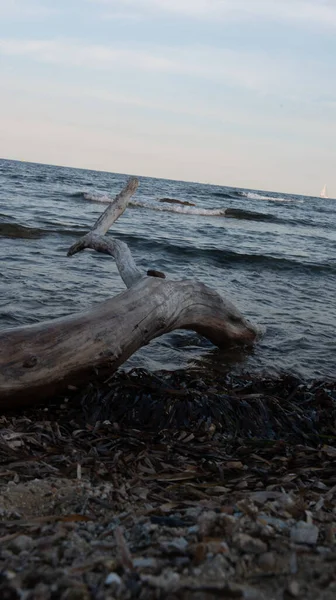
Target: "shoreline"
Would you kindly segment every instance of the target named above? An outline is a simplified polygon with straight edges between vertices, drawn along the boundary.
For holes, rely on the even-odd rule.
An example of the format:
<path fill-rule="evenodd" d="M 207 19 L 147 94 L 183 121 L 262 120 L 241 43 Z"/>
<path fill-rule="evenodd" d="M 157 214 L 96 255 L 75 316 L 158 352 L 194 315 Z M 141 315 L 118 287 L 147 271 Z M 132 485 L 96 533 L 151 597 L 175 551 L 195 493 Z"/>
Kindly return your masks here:
<path fill-rule="evenodd" d="M 303 384 L 294 378 L 257 380 L 225 375 L 214 380 L 210 375 L 180 372 L 153 374 L 138 369 L 126 374 L 119 371 L 104 385 L 94 382 L 85 391 L 69 390 L 69 394 L 46 404 L 1 416 L 0 447 L 1 472 L 0 489 L 0 565 L 2 569 L 0 594 L 15 599 L 23 594 L 44 600 L 166 599 L 211 600 L 220 597 L 247 600 L 280 600 L 294 598 L 331 600 L 335 597 L 336 471 L 336 383 Z"/>

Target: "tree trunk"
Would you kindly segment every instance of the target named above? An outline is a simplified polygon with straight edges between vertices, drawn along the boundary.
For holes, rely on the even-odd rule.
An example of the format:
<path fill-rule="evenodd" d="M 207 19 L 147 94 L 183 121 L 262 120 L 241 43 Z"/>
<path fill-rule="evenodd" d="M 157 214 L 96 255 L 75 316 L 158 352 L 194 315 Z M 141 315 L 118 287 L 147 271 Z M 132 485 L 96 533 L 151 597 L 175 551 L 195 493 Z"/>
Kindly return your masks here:
<path fill-rule="evenodd" d="M 125 189 L 108 207 L 89 233 L 73 245 L 68 252 L 69 257 L 86 248 L 91 248 L 111 255 L 115 258 L 121 277 L 129 289 L 115 297 L 97 305 L 88 311 L 30 326 L 25 326 L 0 332 L 0 408 L 4 408 L 30 404 L 66 389 L 69 384 L 76 385 L 89 381 L 94 368 L 108 368 L 111 373 L 121 365 L 137 350 L 158 336 L 176 329 L 191 329 L 206 337 L 217 346 L 225 346 L 231 342 L 251 344 L 255 339 L 257 331 L 231 303 L 203 284 L 196 281 L 168 281 L 162 273 L 150 271 L 144 276 L 136 266 L 128 246 L 121 241 L 103 237 L 111 225 L 124 211 L 131 196 L 137 188 L 137 180 L 131 180 Z"/>

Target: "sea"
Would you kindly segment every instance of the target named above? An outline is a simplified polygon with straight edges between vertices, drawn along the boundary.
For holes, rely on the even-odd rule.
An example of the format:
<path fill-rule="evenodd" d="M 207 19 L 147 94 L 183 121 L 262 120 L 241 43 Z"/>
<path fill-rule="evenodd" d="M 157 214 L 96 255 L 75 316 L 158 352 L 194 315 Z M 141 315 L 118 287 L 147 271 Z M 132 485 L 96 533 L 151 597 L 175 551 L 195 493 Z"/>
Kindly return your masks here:
<path fill-rule="evenodd" d="M 215 374 L 228 372 L 250 374 L 263 377 L 290 374 L 305 380 L 333 380 L 336 375 L 336 200 L 222 186 L 152 178 L 140 176 L 138 190 L 124 215 L 114 224 L 109 233 L 129 245 L 139 268 L 160 270 L 174 280 L 199 279 L 230 300 L 259 328 L 261 335 L 253 348 L 218 349 L 198 334 L 181 330 L 161 337 L 139 351 L 125 363 L 125 368 L 140 367 L 154 372 L 163 369 L 205 369 Z M 67 259 L 67 251 L 74 241 L 90 229 L 97 218 L 129 179 L 129 175 L 5 160 L 0 161 L 0 329 L 10 328 L 76 313 L 123 291 L 124 287 L 112 257 L 87 250 Z M 190 203 L 195 206 L 160 202 L 164 197 Z"/>

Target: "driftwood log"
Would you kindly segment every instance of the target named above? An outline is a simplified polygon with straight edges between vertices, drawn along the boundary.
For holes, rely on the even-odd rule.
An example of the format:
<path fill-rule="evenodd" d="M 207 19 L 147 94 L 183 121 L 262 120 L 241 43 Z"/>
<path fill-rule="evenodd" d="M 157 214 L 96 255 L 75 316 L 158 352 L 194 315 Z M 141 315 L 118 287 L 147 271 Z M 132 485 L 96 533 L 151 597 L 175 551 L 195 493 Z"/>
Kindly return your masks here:
<path fill-rule="evenodd" d="M 198 281 L 168 281 L 163 273 L 155 271 L 141 272 L 136 265 L 129 248 L 124 242 L 105 235 L 114 221 L 122 215 L 138 185 L 137 179 L 131 179 L 125 188 L 106 209 L 89 232 L 70 247 L 68 257 L 88 248 L 113 256 L 123 280 L 128 290 L 83 312 L 64 318 L 59 318 L 38 324 L 0 331 L 0 408 L 9 408 L 32 403 L 66 389 L 68 385 L 76 385 L 86 383 L 96 368 L 108 369 L 111 374 L 137 350 L 155 338 L 176 329 L 192 330 L 209 339 L 214 344 L 222 348 L 230 343 L 252 344 L 256 337 L 256 328 L 248 322 L 234 305 L 216 292 Z"/>

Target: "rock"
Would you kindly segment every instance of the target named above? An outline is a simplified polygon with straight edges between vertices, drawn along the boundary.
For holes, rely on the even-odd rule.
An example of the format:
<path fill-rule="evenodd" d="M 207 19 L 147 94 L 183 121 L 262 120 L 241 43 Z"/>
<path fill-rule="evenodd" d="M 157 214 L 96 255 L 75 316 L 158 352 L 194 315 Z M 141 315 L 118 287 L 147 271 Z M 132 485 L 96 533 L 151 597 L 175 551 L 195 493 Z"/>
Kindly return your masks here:
<path fill-rule="evenodd" d="M 227 593 L 227 597 L 234 597 L 241 600 L 265 600 L 265 596 L 263 594 L 260 589 L 253 588 L 247 585 L 233 583 L 229 583 L 225 592 Z M 225 595 L 222 597 L 226 597 L 226 593 Z"/>
<path fill-rule="evenodd" d="M 240 550 L 246 553 L 255 554 L 261 554 L 267 552 L 267 544 L 261 540 L 257 538 L 253 538 L 251 535 L 240 533 L 235 536 L 234 541 Z"/>
<path fill-rule="evenodd" d="M 210 536 L 214 534 L 215 527 L 218 519 L 218 514 L 215 513 L 215 511 L 207 511 L 201 514 L 198 520 L 199 532 L 201 537 Z"/>
<path fill-rule="evenodd" d="M 191 202 L 168 198 L 163 198 L 159 200 L 159 202 L 164 203 L 176 204 L 190 206 L 195 206 L 195 204 Z"/>
<path fill-rule="evenodd" d="M 282 533 L 288 530 L 289 528 L 289 524 L 285 521 L 281 519 L 262 513 L 260 513 L 258 517 L 258 523 L 262 524 L 263 525 L 265 524 L 270 525 L 275 528 L 278 532 Z"/>
<path fill-rule="evenodd" d="M 104 583 L 105 583 L 106 586 L 110 586 L 114 584 L 118 586 L 122 585 L 122 581 L 120 577 L 117 573 L 113 572 L 111 572 L 106 578 Z"/>
<path fill-rule="evenodd" d="M 145 568 L 156 569 L 158 566 L 158 561 L 156 558 L 150 557 L 139 557 L 133 559 L 133 564 L 134 568 L 145 569 Z"/>
<path fill-rule="evenodd" d="M 90 599 L 90 595 L 88 590 L 86 586 L 80 585 L 76 586 L 71 587 L 64 591 L 64 592 L 61 596 L 61 600 L 88 600 Z"/>
<path fill-rule="evenodd" d="M 227 535 L 231 536 L 237 524 L 237 520 L 234 516 L 223 513 L 219 514 L 214 511 L 207 511 L 200 516 L 198 521 L 199 531 L 201 537 L 209 537 L 219 535 Z"/>
<path fill-rule="evenodd" d="M 179 574 L 170 570 L 168 570 L 158 576 L 146 575 L 141 575 L 141 580 L 143 581 L 152 587 L 158 588 L 166 592 L 171 593 L 176 590 L 180 587 L 180 578 Z"/>
<path fill-rule="evenodd" d="M 276 502 L 283 507 L 289 507 L 293 505 L 293 500 L 288 494 L 281 492 L 270 490 L 261 491 L 255 492 L 250 495 L 250 499 L 257 504 L 261 506 L 268 502 L 273 501 L 271 502 Z"/>
<path fill-rule="evenodd" d="M 162 541 L 160 544 L 160 549 L 165 552 L 171 554 L 182 553 L 183 555 L 188 547 L 188 543 L 186 539 L 181 537 L 182 538 L 173 538 L 172 540 L 166 541 Z"/>
<path fill-rule="evenodd" d="M 265 572 L 271 572 L 275 570 L 277 560 L 276 555 L 272 552 L 267 552 L 265 553 L 260 555 L 258 562 L 259 567 Z"/>
<path fill-rule="evenodd" d="M 207 551 L 212 554 L 229 554 L 229 548 L 226 542 L 224 541 L 218 540 L 214 540 L 212 541 L 208 541 L 206 545 L 207 545 Z"/>
<path fill-rule="evenodd" d="M 232 535 L 234 531 L 237 526 L 237 518 L 232 515 L 231 515 L 223 513 L 219 515 L 219 522 L 221 529 L 222 533 L 226 535 Z"/>
<path fill-rule="evenodd" d="M 51 596 L 50 586 L 47 585 L 43 583 L 40 583 L 35 586 L 34 591 L 34 600 L 50 600 Z"/>
<path fill-rule="evenodd" d="M 197 535 L 199 532 L 199 527 L 198 525 L 195 525 L 188 527 L 187 532 L 188 535 Z"/>
<path fill-rule="evenodd" d="M 16 554 L 20 554 L 21 552 L 30 550 L 33 546 L 34 545 L 34 541 L 31 537 L 24 535 L 19 535 L 19 536 L 12 540 L 9 545 L 9 549 L 13 551 Z"/>
<path fill-rule="evenodd" d="M 192 519 L 197 519 L 199 516 L 202 510 L 202 508 L 197 506 L 194 506 L 187 508 L 185 512 L 185 516 Z"/>
<path fill-rule="evenodd" d="M 295 580 L 294 580 L 290 582 L 287 587 L 287 591 L 290 596 L 294 598 L 298 597 L 300 594 L 300 588 L 299 583 Z"/>
<path fill-rule="evenodd" d="M 316 544 L 318 539 L 319 531 L 318 527 L 312 524 L 307 523 L 303 521 L 299 521 L 291 528 L 290 537 L 292 542 L 299 544 L 303 544 L 312 545 Z"/>

